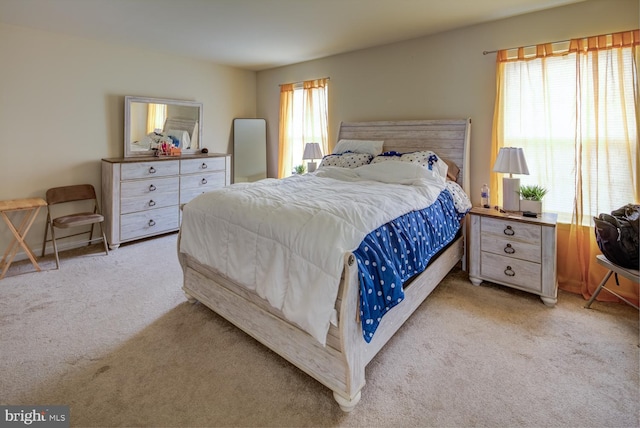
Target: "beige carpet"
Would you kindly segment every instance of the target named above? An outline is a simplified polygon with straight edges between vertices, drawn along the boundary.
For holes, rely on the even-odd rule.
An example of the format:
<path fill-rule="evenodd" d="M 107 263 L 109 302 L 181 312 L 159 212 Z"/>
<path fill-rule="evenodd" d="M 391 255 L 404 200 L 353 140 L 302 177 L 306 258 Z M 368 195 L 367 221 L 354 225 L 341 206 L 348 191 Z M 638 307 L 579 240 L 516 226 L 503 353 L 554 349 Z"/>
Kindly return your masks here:
<path fill-rule="evenodd" d="M 72 426 L 362 426 L 513 427 L 517 426 L 636 427 L 640 425 L 638 311 L 624 304 L 596 302 L 591 310 L 583 309 L 584 299 L 561 291 L 556 308 L 546 308 L 536 296 L 489 284 L 476 287 L 469 283 L 464 272 L 455 269 L 368 367 L 361 402 L 351 414 L 341 413 L 330 391 L 204 307 L 187 303 L 181 292 L 181 272 L 175 254 L 176 234 L 121 247 L 106 257 L 97 246 L 88 251 L 66 251 L 59 272 L 49 255 L 43 261 L 44 272 L 30 272 L 30 264 L 21 262 L 0 283 L 0 404 L 70 404 Z"/>

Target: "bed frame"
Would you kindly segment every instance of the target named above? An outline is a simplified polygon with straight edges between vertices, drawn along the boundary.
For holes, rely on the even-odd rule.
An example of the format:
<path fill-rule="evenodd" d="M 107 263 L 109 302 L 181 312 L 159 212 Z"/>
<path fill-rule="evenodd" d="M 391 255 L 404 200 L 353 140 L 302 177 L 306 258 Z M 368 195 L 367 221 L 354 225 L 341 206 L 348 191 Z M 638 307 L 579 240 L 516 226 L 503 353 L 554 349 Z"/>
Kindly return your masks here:
<path fill-rule="evenodd" d="M 286 320 L 281 313 L 249 290 L 236 284 L 185 254 L 178 253 L 184 273 L 184 291 L 190 301 L 199 301 L 332 390 L 335 399 L 343 411 L 350 412 L 361 399 L 361 391 L 365 384 L 365 367 L 456 264 L 464 258 L 464 232 L 434 260 L 422 274 L 418 275 L 405 285 L 405 300 L 384 316 L 371 342 L 367 344 L 363 338 L 359 316 L 359 287 L 355 257 L 351 252 L 344 255 L 344 268 L 335 308 L 338 315 L 338 326 L 331 325 L 325 347 L 308 334 Z M 338 139 L 384 140 L 384 151 L 406 152 L 420 150 L 432 150 L 460 166 L 459 184 L 469 193 L 468 155 L 471 119 L 457 120 L 427 120 L 360 122 L 341 123 Z"/>

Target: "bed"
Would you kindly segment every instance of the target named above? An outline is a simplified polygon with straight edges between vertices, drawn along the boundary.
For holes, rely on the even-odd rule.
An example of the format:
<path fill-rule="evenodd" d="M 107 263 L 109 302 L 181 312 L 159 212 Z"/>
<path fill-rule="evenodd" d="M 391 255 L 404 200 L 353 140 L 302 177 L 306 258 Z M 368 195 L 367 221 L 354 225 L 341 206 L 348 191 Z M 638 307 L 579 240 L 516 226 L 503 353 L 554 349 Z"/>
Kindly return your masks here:
<path fill-rule="evenodd" d="M 368 338 L 364 328 L 358 264 L 363 262 L 361 256 L 356 257 L 355 251 L 346 251 L 333 254 L 326 259 L 339 260 L 339 273 L 334 293 L 329 296 L 332 315 L 325 334 L 322 329 L 311 331 L 304 323 L 291 321 L 289 311 L 273 306 L 270 294 L 267 299 L 261 291 L 247 287 L 240 275 L 237 279 L 219 266 L 214 267 L 203 257 L 189 249 L 206 234 L 195 227 L 190 219 L 200 203 L 204 203 L 207 195 L 190 202 L 184 207 L 182 224 L 178 242 L 178 254 L 184 274 L 183 290 L 191 302 L 199 301 L 333 391 L 333 396 L 343 411 L 350 412 L 359 402 L 365 382 L 365 369 L 367 365 L 455 265 L 461 262 L 465 268 L 464 221 L 460 216 L 458 231 L 430 260 L 425 270 L 411 277 L 402 287 L 403 297 L 377 321 L 374 335 Z M 431 120 L 352 122 L 341 122 L 337 140 L 367 140 L 384 141 L 383 152 L 405 153 L 430 150 L 449 163 L 456 164 L 460 171 L 455 177 L 458 185 L 467 192 L 469 188 L 468 157 L 471 119 Z M 233 216 L 249 216 L 251 210 L 233 213 Z M 297 182 L 317 180 L 311 177 L 300 177 Z M 226 265 L 233 264 L 235 260 L 226 260 Z M 283 258 L 293 260 L 290 253 Z M 307 286 L 306 282 L 298 285 L 302 288 Z M 233 193 L 234 185 L 227 190 Z"/>

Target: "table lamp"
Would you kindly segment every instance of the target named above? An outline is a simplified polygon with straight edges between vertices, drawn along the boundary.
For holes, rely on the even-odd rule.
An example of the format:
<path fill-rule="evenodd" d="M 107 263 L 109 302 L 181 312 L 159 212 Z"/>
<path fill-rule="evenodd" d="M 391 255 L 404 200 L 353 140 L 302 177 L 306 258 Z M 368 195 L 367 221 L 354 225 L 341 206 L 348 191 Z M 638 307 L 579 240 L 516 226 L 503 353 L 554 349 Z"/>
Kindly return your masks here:
<path fill-rule="evenodd" d="M 499 151 L 496 161 L 493 168 L 493 172 L 508 173 L 509 176 L 503 176 L 503 209 L 506 211 L 519 211 L 520 207 L 519 200 L 520 178 L 512 178 L 512 174 L 529 174 L 529 172 L 524 153 L 522 148 L 510 147 L 502 147 Z"/>
<path fill-rule="evenodd" d="M 303 156 L 303 160 L 311 160 L 311 162 L 308 162 L 307 167 L 308 172 L 313 172 L 316 170 L 317 166 L 315 159 L 319 159 L 322 158 L 322 152 L 319 143 L 312 142 L 310 143 L 306 143 L 304 150 Z"/>

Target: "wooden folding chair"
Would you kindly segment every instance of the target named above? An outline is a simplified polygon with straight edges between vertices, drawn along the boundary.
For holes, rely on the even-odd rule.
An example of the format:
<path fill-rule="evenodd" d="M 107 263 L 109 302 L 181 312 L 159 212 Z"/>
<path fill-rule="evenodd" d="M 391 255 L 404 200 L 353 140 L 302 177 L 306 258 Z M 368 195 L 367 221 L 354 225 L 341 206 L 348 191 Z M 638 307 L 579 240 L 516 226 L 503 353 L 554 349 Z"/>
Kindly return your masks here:
<path fill-rule="evenodd" d="M 49 230 L 51 231 L 51 241 L 53 245 L 56 261 L 56 266 L 59 270 L 59 258 L 57 244 L 55 234 L 55 229 L 65 229 L 91 225 L 90 231 L 81 232 L 59 238 L 58 239 L 68 238 L 89 233 L 88 245 L 99 240 L 103 241 L 105 251 L 108 256 L 108 247 L 106 238 L 103 227 L 104 216 L 100 214 L 99 207 L 94 187 L 89 184 L 81 184 L 48 189 L 46 193 L 46 199 L 48 206 L 47 220 L 42 250 L 42 256 L 44 256 Z M 93 206 L 93 210 L 89 212 L 80 212 L 55 216 L 53 212 L 59 205 L 81 201 L 92 201 Z M 99 224 L 101 234 L 101 238 L 93 238 L 93 233 L 95 224 Z"/>

